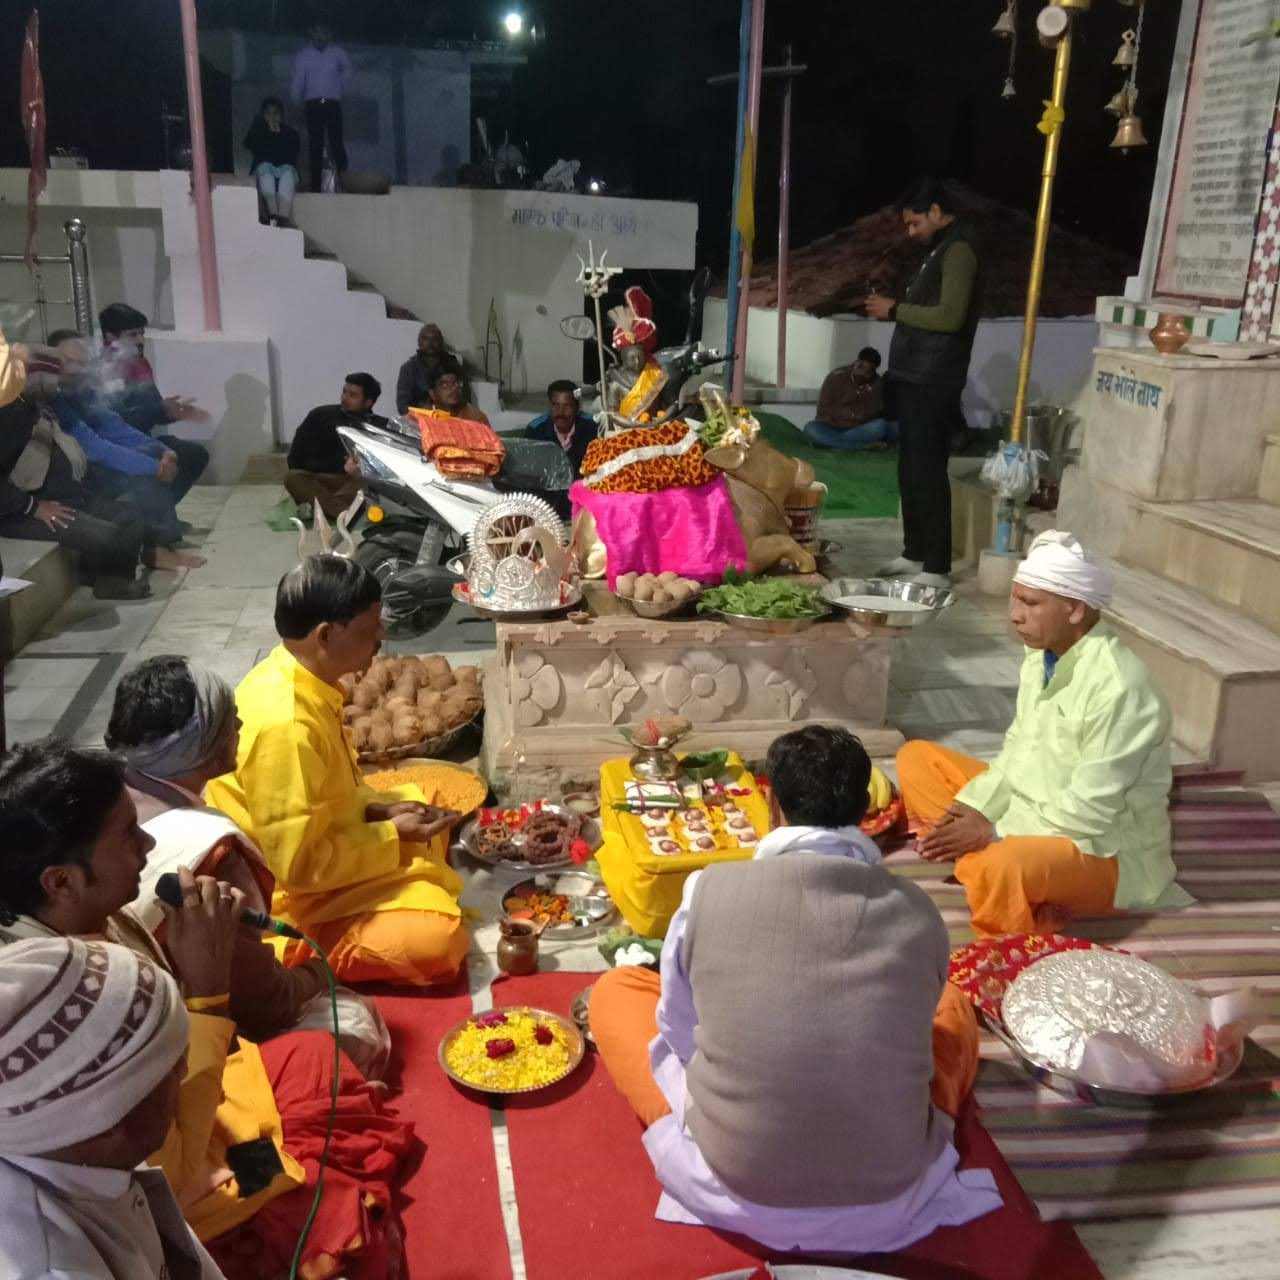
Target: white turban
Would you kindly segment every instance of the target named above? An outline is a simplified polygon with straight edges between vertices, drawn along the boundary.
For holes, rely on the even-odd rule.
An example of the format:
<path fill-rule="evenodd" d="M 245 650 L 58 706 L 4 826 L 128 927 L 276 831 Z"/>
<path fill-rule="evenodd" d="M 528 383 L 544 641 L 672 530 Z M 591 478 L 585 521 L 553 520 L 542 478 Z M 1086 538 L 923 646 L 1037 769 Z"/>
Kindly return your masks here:
<path fill-rule="evenodd" d="M 236 712 L 234 693 L 230 685 L 209 668 L 188 661 L 186 665 L 194 687 L 193 713 L 189 720 L 168 735 L 121 748 L 121 753 L 130 766 L 157 779 L 169 780 L 193 771 L 210 760 L 229 740 Z"/>
<path fill-rule="evenodd" d="M 1050 530 L 1037 536 L 1015 575 L 1014 581 L 1021 585 L 1082 602 L 1094 608 L 1104 608 L 1112 599 L 1113 577 L 1110 569 L 1094 560 L 1074 535 L 1066 531 Z"/>
<path fill-rule="evenodd" d="M 0 951 L 0 1155 L 41 1155 L 106 1133 L 152 1094 L 185 1053 L 188 1041 L 188 1016 L 175 981 L 165 971 L 125 947 L 56 936 L 19 942 Z"/>

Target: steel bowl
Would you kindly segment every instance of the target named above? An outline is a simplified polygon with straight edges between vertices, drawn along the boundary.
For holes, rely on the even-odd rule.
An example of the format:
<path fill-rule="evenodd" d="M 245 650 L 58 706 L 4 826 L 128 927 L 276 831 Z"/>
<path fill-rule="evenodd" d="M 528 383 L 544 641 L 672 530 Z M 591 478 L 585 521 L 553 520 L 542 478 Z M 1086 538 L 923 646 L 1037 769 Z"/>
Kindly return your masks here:
<path fill-rule="evenodd" d="M 709 616 L 745 630 L 771 635 L 786 635 L 801 632 L 831 616 L 829 605 L 823 613 L 814 615 L 794 618 L 771 618 L 731 613 L 721 610 L 707 610 L 704 616 Z"/>
<path fill-rule="evenodd" d="M 565 1032 L 570 1042 L 568 1063 L 564 1071 L 553 1079 L 539 1085 L 513 1089 L 504 1089 L 470 1082 L 456 1074 L 448 1065 L 447 1053 L 454 1040 L 465 1028 L 472 1018 L 464 1019 L 449 1029 L 441 1039 L 438 1050 L 438 1063 L 448 1077 L 463 1088 L 483 1093 L 496 1094 L 532 1093 L 550 1087 L 568 1077 L 580 1064 L 585 1054 L 585 1042 L 582 1032 L 573 1021 L 560 1015 L 542 1009 L 526 1006 L 500 1007 L 501 1012 L 521 1012 L 530 1014 L 544 1021 L 557 1023 Z"/>
<path fill-rule="evenodd" d="M 542 940 L 550 942 L 590 938 L 614 925 L 618 916 L 617 909 L 604 884 L 597 877 L 578 871 L 542 874 L 521 881 L 503 890 L 502 901 L 504 913 L 510 911 L 509 900 L 520 896 L 523 889 L 566 896 L 575 918 L 570 924 L 546 925 L 541 932 Z"/>
<path fill-rule="evenodd" d="M 655 620 L 671 617 L 692 611 L 701 595 L 700 591 L 682 600 L 674 600 L 663 603 L 656 603 L 649 601 L 640 601 L 630 597 L 618 595 L 617 598 L 621 600 L 638 616 L 645 619 Z"/>
<path fill-rule="evenodd" d="M 819 597 L 830 607 L 845 613 L 863 625 L 903 629 L 921 625 L 937 617 L 941 611 L 955 603 L 955 594 L 951 589 L 926 586 L 905 580 L 874 578 L 839 578 L 820 588 Z M 851 605 L 841 601 L 855 596 L 882 598 L 887 601 L 898 601 L 914 607 L 903 609 L 888 608 L 880 609 L 863 604 Z"/>

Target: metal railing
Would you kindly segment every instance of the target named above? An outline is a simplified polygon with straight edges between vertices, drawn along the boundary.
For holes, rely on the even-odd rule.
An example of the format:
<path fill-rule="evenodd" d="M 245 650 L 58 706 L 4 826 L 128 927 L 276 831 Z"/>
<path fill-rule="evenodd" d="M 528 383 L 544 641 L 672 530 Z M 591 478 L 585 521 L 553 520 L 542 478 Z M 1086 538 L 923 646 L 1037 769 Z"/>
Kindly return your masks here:
<path fill-rule="evenodd" d="M 91 294 L 86 224 L 74 216 L 62 225 L 67 241 L 67 253 L 57 255 L 34 255 L 31 264 L 32 297 L 3 300 L 12 303 L 31 303 L 38 319 L 41 341 L 48 340 L 48 305 L 70 305 L 74 311 L 76 329 L 89 336 L 95 331 Z M 50 297 L 45 282 L 45 268 L 66 267 L 71 297 Z M 27 260 L 22 254 L 0 253 L 0 264 L 26 264 Z"/>

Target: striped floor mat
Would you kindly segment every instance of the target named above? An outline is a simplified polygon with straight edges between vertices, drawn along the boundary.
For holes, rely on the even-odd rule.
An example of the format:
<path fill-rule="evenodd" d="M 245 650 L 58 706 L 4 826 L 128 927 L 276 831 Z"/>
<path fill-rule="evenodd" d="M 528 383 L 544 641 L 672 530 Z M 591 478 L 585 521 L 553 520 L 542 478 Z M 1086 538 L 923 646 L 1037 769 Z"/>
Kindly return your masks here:
<path fill-rule="evenodd" d="M 1069 932 L 1120 946 L 1213 994 L 1252 984 L 1267 1006 L 1267 1019 L 1254 1033 L 1242 1067 L 1233 1079 L 1211 1093 L 1154 1110 L 1100 1109 L 1070 1100 L 1033 1082 L 1002 1043 L 984 1031 L 977 1094 L 984 1124 L 1044 1217 L 1077 1219 L 1280 1206 L 1280 819 L 1263 796 L 1231 788 L 1231 775 L 1191 772 L 1180 775 L 1171 808 L 1179 882 L 1199 900 L 1182 912 L 1077 920 Z M 962 887 L 943 883 L 951 868 L 919 862 L 912 852 L 891 854 L 888 865 L 925 887 L 943 914 L 954 948 L 972 939 Z"/>

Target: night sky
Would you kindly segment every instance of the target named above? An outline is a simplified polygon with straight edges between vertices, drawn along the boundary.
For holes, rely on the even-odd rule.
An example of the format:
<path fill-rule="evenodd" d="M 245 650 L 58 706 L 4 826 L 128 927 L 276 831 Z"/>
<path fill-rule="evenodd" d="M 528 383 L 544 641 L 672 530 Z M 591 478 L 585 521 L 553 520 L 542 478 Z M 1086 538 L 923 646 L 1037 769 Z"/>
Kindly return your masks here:
<path fill-rule="evenodd" d="M 766 28 L 766 62 L 781 61 L 784 44 L 811 69 L 796 87 L 792 218 L 793 242 L 799 245 L 891 200 L 912 177 L 927 171 L 954 178 L 1006 203 L 1034 209 L 1042 141 L 1034 126 L 1048 91 L 1053 55 L 1036 44 L 1031 24 L 1038 5 L 1023 0 L 1014 101 L 999 98 L 1009 46 L 989 33 L 1001 0 L 772 0 Z M 531 0 L 520 6 L 547 33 L 491 112 L 491 137 L 509 129 L 539 173 L 560 156 L 582 158 L 584 171 L 641 196 L 696 200 L 701 208 L 700 259 L 719 269 L 725 264 L 733 159 L 734 89 L 707 87 L 707 76 L 737 69 L 738 0 L 650 0 L 630 6 L 587 0 Z M 177 0 L 43 0 L 41 10 L 50 146 L 79 146 L 97 168 L 159 167 L 161 101 L 184 108 Z M 1116 124 L 1101 108 L 1122 81 L 1110 58 L 1137 11 L 1114 0 L 1100 0 L 1080 19 L 1055 213 L 1057 221 L 1137 257 L 1142 243 L 1177 16 L 1175 0 L 1152 0 L 1147 17 L 1139 79 L 1140 109 L 1151 146 L 1124 156 L 1107 148 Z M 316 16 L 329 19 L 338 39 L 418 44 L 440 39 L 496 38 L 506 5 L 472 1 L 355 0 L 344 6 L 289 0 L 199 0 L 202 26 L 236 25 L 299 32 Z M 758 222 L 762 256 L 769 257 L 776 229 L 780 89 L 766 85 L 760 135 Z M 0 16 L 0 63 L 16 76 L 26 4 L 9 0 Z M 223 92 L 206 84 L 214 165 L 227 163 L 228 130 L 215 128 Z M 26 164 L 14 108 L 0 131 L 0 165 Z"/>

